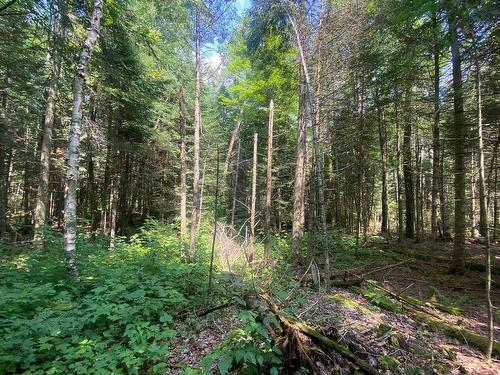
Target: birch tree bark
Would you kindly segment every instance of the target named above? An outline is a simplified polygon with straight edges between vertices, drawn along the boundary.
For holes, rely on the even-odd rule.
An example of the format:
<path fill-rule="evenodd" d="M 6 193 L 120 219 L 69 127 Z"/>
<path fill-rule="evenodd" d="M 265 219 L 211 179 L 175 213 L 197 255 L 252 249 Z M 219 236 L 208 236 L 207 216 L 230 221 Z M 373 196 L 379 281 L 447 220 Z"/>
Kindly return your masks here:
<path fill-rule="evenodd" d="M 81 128 L 83 93 L 83 88 L 85 81 L 85 77 L 93 48 L 97 40 L 100 22 L 103 12 L 103 0 L 96 0 L 94 4 L 89 28 L 78 59 L 73 84 L 73 102 L 72 117 L 68 149 L 68 164 L 66 178 L 65 195 L 64 228 L 64 244 L 63 248 L 67 267 L 69 274 L 74 277 L 78 277 L 78 272 L 76 262 L 76 249 L 75 245 L 77 221 L 77 189 L 79 173 L 79 147 Z"/>
<path fill-rule="evenodd" d="M 180 237 L 182 242 L 186 238 L 187 226 L 186 208 L 187 196 L 187 173 L 186 150 L 186 126 L 185 105 L 183 89 L 181 86 L 179 92 L 179 124 L 180 146 L 179 144 L 180 152 L 179 156 L 180 168 Z"/>

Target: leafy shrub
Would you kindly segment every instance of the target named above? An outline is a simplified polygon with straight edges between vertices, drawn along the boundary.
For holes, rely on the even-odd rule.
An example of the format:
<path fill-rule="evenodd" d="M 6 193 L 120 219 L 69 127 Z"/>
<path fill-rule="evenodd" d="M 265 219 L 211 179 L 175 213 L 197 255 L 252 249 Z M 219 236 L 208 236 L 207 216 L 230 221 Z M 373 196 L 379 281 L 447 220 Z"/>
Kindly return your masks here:
<path fill-rule="evenodd" d="M 249 311 L 242 311 L 239 316 L 245 323 L 243 326 L 232 331 L 227 339 L 215 350 L 203 359 L 204 372 L 209 373 L 214 363 L 217 363 L 220 374 L 223 375 L 227 374 L 231 368 L 237 366 L 242 368 L 245 374 L 255 374 L 268 373 L 274 375 L 279 374 L 278 369 L 281 363 L 279 348 L 273 346 L 271 338 L 264 325 L 256 321 L 257 312 Z M 275 321 L 264 322 L 266 324 L 279 324 Z"/>
<path fill-rule="evenodd" d="M 180 263 L 180 245 L 173 231 L 163 231 L 158 223 L 149 223 L 131 242 L 117 241 L 115 250 L 109 250 L 105 241 L 92 242 L 79 235 L 77 247 L 81 280 L 78 284 L 67 278 L 63 260 L 60 242 L 53 239 L 45 251 L 29 249 L 2 249 L 2 261 L 0 266 L 0 373 L 53 374 L 110 374 L 165 373 L 165 359 L 171 339 L 175 334 L 173 318 L 179 312 L 198 308 L 205 302 L 207 266 L 203 263 L 189 264 Z M 216 297 L 222 294 L 222 288 L 216 284 L 214 290 Z"/>

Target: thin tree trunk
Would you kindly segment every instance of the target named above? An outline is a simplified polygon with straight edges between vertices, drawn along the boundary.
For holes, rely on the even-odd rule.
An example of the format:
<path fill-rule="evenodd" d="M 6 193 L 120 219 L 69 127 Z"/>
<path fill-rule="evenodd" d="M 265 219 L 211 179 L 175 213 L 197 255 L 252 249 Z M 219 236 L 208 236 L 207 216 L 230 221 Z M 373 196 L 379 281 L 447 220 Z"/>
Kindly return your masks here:
<path fill-rule="evenodd" d="M 216 178 L 216 188 L 215 192 L 214 213 L 214 224 L 212 241 L 211 252 L 210 262 L 209 275 L 207 295 L 210 295 L 212 287 L 212 283 L 213 265 L 215 250 L 215 245 L 217 232 L 218 220 L 218 206 L 219 184 L 219 149 L 217 146 L 217 155 Z"/>
<path fill-rule="evenodd" d="M 471 164 L 470 185 L 471 195 L 469 215 L 470 227 L 470 234 L 473 239 L 476 234 L 476 189 L 475 184 L 476 186 L 476 171 L 475 154 L 473 149 L 471 155 Z"/>
<path fill-rule="evenodd" d="M 7 164 L 8 146 L 5 136 L 8 132 L 7 113 L 7 106 L 9 83 L 9 72 L 6 72 L 3 82 L 2 93 L 2 104 L 0 116 L 0 134 L 3 134 L 0 138 L 0 238 L 6 234 L 8 225 L 7 220 L 8 190 L 8 186 L 7 182 L 8 178 L 8 168 Z"/>
<path fill-rule="evenodd" d="M 51 65 L 49 83 L 47 89 L 47 95 L 42 134 L 42 140 L 40 152 L 40 167 L 34 214 L 34 240 L 38 241 L 42 240 L 40 230 L 46 224 L 47 220 L 49 192 L 50 162 L 52 147 L 52 136 L 54 121 L 54 112 L 61 68 L 61 43 L 65 36 L 65 30 L 62 9 L 60 9 L 54 17 L 55 18 L 53 35 L 50 41 L 50 67 Z"/>
<path fill-rule="evenodd" d="M 382 189 L 381 194 L 382 212 L 381 233 L 386 234 L 388 231 L 388 204 L 387 181 L 387 131 L 384 119 L 383 118 L 383 109 L 380 104 L 378 97 L 377 100 L 377 113 L 379 136 L 381 157 L 382 171 Z"/>
<path fill-rule="evenodd" d="M 186 207 L 187 199 L 187 173 L 186 150 L 186 129 L 187 125 L 186 123 L 184 95 L 182 85 L 179 90 L 179 120 L 180 150 L 179 160 L 180 164 L 180 236 L 182 243 L 185 240 L 187 232 L 187 211 Z"/>
<path fill-rule="evenodd" d="M 414 185 L 411 150 L 411 145 L 412 127 L 410 95 L 411 89 L 407 88 L 405 95 L 405 102 L 404 109 L 405 113 L 404 120 L 403 145 L 403 174 L 405 190 L 405 234 L 406 238 L 413 239 L 415 235 L 415 208 Z"/>
<path fill-rule="evenodd" d="M 79 147 L 81 127 L 83 94 L 83 89 L 85 77 L 92 50 L 97 39 L 100 21 L 103 13 L 103 0 L 95 0 L 89 28 L 77 63 L 76 71 L 73 83 L 73 105 L 68 154 L 68 165 L 66 177 L 65 197 L 64 252 L 68 271 L 73 277 L 78 277 L 78 272 L 76 262 L 76 249 L 75 245 L 77 221 L 77 205 L 76 200 L 78 180 L 79 156 Z"/>
<path fill-rule="evenodd" d="M 236 167 L 234 179 L 233 194 L 232 200 L 231 221 L 231 226 L 233 226 L 234 228 L 235 218 L 235 212 L 236 208 L 238 180 L 239 174 L 240 156 L 241 142 L 242 141 L 238 140 L 237 157 L 236 163 Z"/>
<path fill-rule="evenodd" d="M 463 105 L 462 74 L 460 50 L 457 27 L 458 17 L 453 14 L 449 14 L 449 27 L 452 61 L 453 91 L 454 125 L 454 188 L 455 192 L 454 231 L 454 242 L 450 270 L 456 272 L 463 272 L 465 268 L 465 230 L 466 226 L 465 177 L 465 129 L 466 127 L 464 118 Z"/>
<path fill-rule="evenodd" d="M 475 78 L 476 82 L 476 102 L 477 106 L 478 126 L 480 132 L 479 136 L 480 148 L 480 153 L 479 157 L 480 161 L 479 186 L 479 196 L 480 200 L 479 205 L 480 213 L 479 228 L 479 232 L 482 236 L 486 236 L 488 233 L 488 218 L 486 196 L 486 187 L 484 177 L 484 151 L 481 150 L 483 141 L 482 136 L 482 105 L 481 82 L 481 77 L 479 61 L 476 56 L 475 62 L 476 68 L 476 74 Z M 481 167 L 483 170 L 483 173 L 481 175 Z M 483 163 L 482 168 L 481 163 Z"/>
<path fill-rule="evenodd" d="M 267 183 L 266 190 L 265 213 L 265 228 L 264 257 L 267 260 L 269 256 L 269 250 L 271 235 L 271 213 L 272 191 L 272 175 L 273 153 L 273 134 L 274 112 L 274 103 L 271 98 L 269 105 L 268 133 L 267 165 Z"/>
<path fill-rule="evenodd" d="M 401 192 L 402 188 L 401 167 L 401 143 L 400 128 L 398 106 L 396 101 L 395 105 L 396 139 L 396 161 L 397 159 L 396 168 L 396 176 L 397 194 L 396 194 L 398 209 L 398 240 L 401 242 L 404 238 L 403 223 L 404 225 L 402 196 Z"/>
<path fill-rule="evenodd" d="M 200 208 L 200 188 L 199 184 L 200 178 L 200 143 L 201 121 L 200 99 L 201 91 L 201 63 L 200 48 L 201 41 L 200 18 L 200 11 L 197 5 L 195 16 L 195 92 L 194 115 L 194 140 L 193 163 L 193 206 L 191 220 L 190 247 L 190 256 L 193 257 L 196 249 L 197 233 L 197 228 L 199 220 Z"/>
<path fill-rule="evenodd" d="M 493 308 L 491 298 L 491 271 L 492 253 L 490 245 L 490 237 L 488 227 L 488 213 L 486 209 L 486 198 L 484 150 L 483 133 L 481 106 L 481 89 L 480 66 L 476 57 L 476 90 L 478 113 L 478 127 L 479 149 L 479 191 L 480 209 L 482 213 L 481 221 L 480 225 L 484 225 L 485 232 L 480 234 L 485 235 L 486 241 L 486 302 L 488 321 L 488 344 L 485 353 L 485 358 L 490 364 L 493 345 L 494 326 L 493 315 Z"/>
<path fill-rule="evenodd" d="M 432 130 L 432 185 L 431 208 L 431 234 L 433 239 L 437 238 L 438 228 L 437 212 L 438 204 L 438 196 L 441 176 L 440 173 L 440 131 L 439 127 L 440 115 L 440 96 L 439 92 L 440 88 L 440 68 L 439 63 L 440 47 L 438 42 L 437 17 L 434 12 L 432 17 L 434 36 L 433 56 L 434 60 L 434 110 Z"/>
<path fill-rule="evenodd" d="M 252 176 L 251 199 L 250 209 L 249 230 L 249 240 L 248 242 L 250 251 L 249 254 L 249 262 L 251 263 L 253 260 L 254 245 L 255 237 L 255 225 L 256 203 L 257 175 L 257 154 L 258 138 L 258 134 L 254 133 L 253 158 Z"/>
<path fill-rule="evenodd" d="M 415 208 L 416 212 L 415 233 L 415 241 L 420 242 L 422 238 L 422 228 L 421 224 L 423 219 L 422 214 L 422 186 L 421 181 L 422 177 L 421 162 L 421 149 L 419 129 L 417 124 L 415 134 L 415 197 Z"/>

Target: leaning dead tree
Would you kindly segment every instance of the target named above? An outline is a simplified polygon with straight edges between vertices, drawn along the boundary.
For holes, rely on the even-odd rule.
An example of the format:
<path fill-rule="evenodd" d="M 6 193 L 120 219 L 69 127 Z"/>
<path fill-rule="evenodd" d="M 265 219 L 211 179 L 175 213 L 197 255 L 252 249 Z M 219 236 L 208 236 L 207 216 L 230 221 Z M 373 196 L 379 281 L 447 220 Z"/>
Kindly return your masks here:
<path fill-rule="evenodd" d="M 298 28 L 295 20 L 288 8 L 285 8 L 289 20 L 294 32 L 299 52 L 301 65 L 304 75 L 306 87 L 306 95 L 310 113 L 311 126 L 313 135 L 313 151 L 316 166 L 315 171 L 317 194 L 318 192 L 318 206 L 320 215 L 321 231 L 321 236 L 323 248 L 324 262 L 325 286 L 328 290 L 331 271 L 330 269 L 329 250 L 327 239 L 327 226 L 325 205 L 324 180 L 322 166 L 323 166 L 319 143 L 318 133 L 316 119 L 316 106 L 314 98 L 314 93 L 312 87 L 302 41 L 302 37 Z"/>

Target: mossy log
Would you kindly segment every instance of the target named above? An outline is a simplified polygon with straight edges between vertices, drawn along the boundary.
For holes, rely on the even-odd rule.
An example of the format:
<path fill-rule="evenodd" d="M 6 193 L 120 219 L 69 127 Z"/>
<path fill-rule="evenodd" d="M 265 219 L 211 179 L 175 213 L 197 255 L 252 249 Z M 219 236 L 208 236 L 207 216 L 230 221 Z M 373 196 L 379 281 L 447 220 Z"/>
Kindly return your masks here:
<path fill-rule="evenodd" d="M 449 337 L 454 338 L 466 344 L 474 347 L 483 351 L 486 349 L 488 341 L 487 337 L 465 328 L 455 325 L 449 324 L 425 311 L 420 311 L 411 306 L 407 306 L 396 302 L 389 304 L 382 301 L 376 305 L 382 308 L 393 312 L 402 313 L 417 321 L 424 323 L 437 330 L 439 330 Z M 500 356 L 500 342 L 494 340 L 493 347 L 493 354 L 499 356 Z M 353 290 L 362 295 L 364 291 L 360 288 L 353 288 Z"/>
<path fill-rule="evenodd" d="M 457 316 L 462 315 L 463 311 L 458 307 L 440 303 L 433 301 L 428 301 L 422 300 L 416 297 L 407 295 L 400 295 L 401 298 L 409 302 L 423 306 L 428 306 L 447 313 Z"/>

